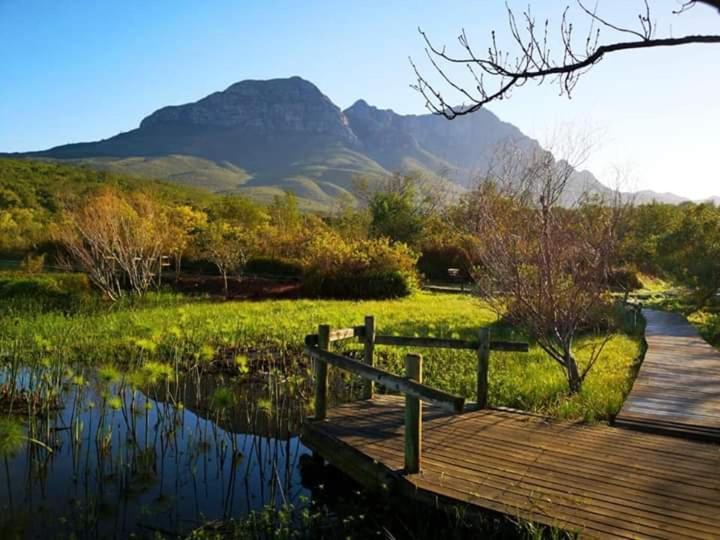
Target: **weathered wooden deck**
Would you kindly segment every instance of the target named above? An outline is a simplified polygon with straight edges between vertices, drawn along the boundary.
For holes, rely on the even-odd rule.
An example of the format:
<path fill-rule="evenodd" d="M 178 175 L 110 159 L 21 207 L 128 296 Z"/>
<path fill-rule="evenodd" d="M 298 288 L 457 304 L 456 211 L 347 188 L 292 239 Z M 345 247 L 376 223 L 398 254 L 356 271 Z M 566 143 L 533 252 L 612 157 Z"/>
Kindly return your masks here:
<path fill-rule="evenodd" d="M 635 383 L 615 426 L 554 422 L 535 415 L 512 411 L 482 408 L 487 388 L 486 373 L 492 341 L 480 339 L 477 344 L 459 341 L 375 336 L 373 328 L 340 330 L 333 333 L 325 326 L 317 336 L 308 336 L 306 352 L 314 358 L 319 373 L 316 400 L 319 420 L 304 424 L 302 437 L 306 445 L 361 483 L 373 487 L 389 488 L 401 496 L 434 504 L 457 504 L 481 511 L 489 510 L 578 533 L 584 537 L 633 538 L 720 538 L 720 412 L 720 354 L 702 340 L 690 324 L 680 315 L 646 310 L 648 351 Z M 417 372 L 404 379 L 326 350 L 333 335 L 336 340 L 358 335 L 365 343 L 366 358 L 372 359 L 372 345 L 381 343 L 479 349 L 477 409 L 463 413 L 463 400 L 422 385 L 421 357 L 408 354 L 406 368 Z M 325 411 L 326 362 L 402 391 L 407 397 L 385 395 L 344 405 Z M 424 416 L 416 409 L 418 398 L 446 406 L 425 405 Z M 495 348 L 519 346 L 497 342 Z"/>
<path fill-rule="evenodd" d="M 424 407 L 422 472 L 404 475 L 404 400 L 397 396 L 378 396 L 373 399 L 341 405 L 329 411 L 327 420 L 304 425 L 303 440 L 307 445 L 360 482 L 375 487 L 385 483 L 400 494 L 428 502 L 464 504 L 580 533 L 584 537 L 657 538 L 720 538 L 720 447 L 714 444 L 611 427 L 549 422 L 535 415 L 488 409 L 454 415 L 431 406 Z"/>
<path fill-rule="evenodd" d="M 685 437 L 694 437 L 720 441 L 720 353 L 701 338 L 695 328 L 680 314 L 648 310 L 643 311 L 647 323 L 646 336 L 648 348 L 637 378 L 616 421 L 616 425 Z"/>

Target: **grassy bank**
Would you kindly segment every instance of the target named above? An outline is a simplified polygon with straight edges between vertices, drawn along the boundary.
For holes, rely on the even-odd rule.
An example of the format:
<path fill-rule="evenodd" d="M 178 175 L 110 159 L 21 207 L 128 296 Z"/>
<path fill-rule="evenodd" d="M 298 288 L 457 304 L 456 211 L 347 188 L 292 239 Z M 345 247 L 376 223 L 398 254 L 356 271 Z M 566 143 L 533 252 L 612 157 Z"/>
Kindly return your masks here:
<path fill-rule="evenodd" d="M 236 360 L 243 365 L 247 362 L 301 362 L 302 338 L 315 330 L 320 322 L 340 327 L 360 324 L 366 314 L 374 314 L 379 333 L 461 338 L 474 338 L 480 327 L 496 324 L 496 316 L 487 306 L 471 296 L 422 292 L 401 300 L 370 301 L 277 300 L 252 302 L 220 302 L 184 298 L 180 296 L 152 296 L 140 305 L 119 305 L 68 312 L 6 311 L 0 316 L 0 354 L 3 362 L 84 363 L 100 366 L 118 363 L 136 365 L 150 360 L 201 364 L 225 356 Z M 639 338 L 617 333 L 607 345 L 601 360 L 587 378 L 583 392 L 572 398 L 566 397 L 566 386 L 561 368 L 536 346 L 532 346 L 529 354 L 493 353 L 490 374 L 490 399 L 492 404 L 541 412 L 562 418 L 603 419 L 617 413 L 631 382 L 631 367 L 641 351 Z M 475 355 L 471 352 L 426 350 L 426 383 L 472 398 L 475 385 Z M 378 364 L 397 373 L 402 371 L 403 349 L 378 347 Z M 582 364 L 595 343 L 594 338 L 579 338 L 576 347 Z M 524 339 L 500 328 L 494 328 L 492 332 L 505 338 Z"/>

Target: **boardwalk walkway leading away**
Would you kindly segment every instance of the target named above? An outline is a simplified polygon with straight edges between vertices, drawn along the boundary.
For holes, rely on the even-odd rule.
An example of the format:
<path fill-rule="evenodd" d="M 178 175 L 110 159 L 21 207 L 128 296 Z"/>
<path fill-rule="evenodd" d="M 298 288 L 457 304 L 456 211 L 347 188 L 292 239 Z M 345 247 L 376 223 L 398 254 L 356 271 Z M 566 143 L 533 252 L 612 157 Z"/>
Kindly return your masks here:
<path fill-rule="evenodd" d="M 643 310 L 647 322 L 646 333 L 648 349 L 636 380 L 615 423 L 618 426 L 686 437 L 694 437 L 720 441 L 720 353 L 701 338 L 695 328 L 680 314 L 648 310 Z"/>
<path fill-rule="evenodd" d="M 386 485 L 398 495 L 434 504 L 449 503 L 489 510 L 580 533 L 582 537 L 629 538 L 720 538 L 720 449 L 719 445 L 606 426 L 550 422 L 533 415 L 489 409 L 454 415 L 426 405 L 422 430 L 423 450 L 421 473 L 404 474 L 404 399 L 397 396 L 377 396 L 373 399 L 346 404 L 329 410 L 327 420 L 305 424 L 302 441 L 357 481 L 370 486 Z"/>
<path fill-rule="evenodd" d="M 614 426 L 551 421 L 535 415 L 483 407 L 490 350 L 522 349 L 520 344 L 493 342 L 483 333 L 477 342 L 375 335 L 374 325 L 332 331 L 324 324 L 317 334 L 306 337 L 306 352 L 316 361 L 316 420 L 303 425 L 302 441 L 325 459 L 366 486 L 389 488 L 393 494 L 433 504 L 463 505 L 471 510 L 492 511 L 579 533 L 583 537 L 631 538 L 720 538 L 720 410 L 720 354 L 703 341 L 691 325 L 680 315 L 646 310 L 648 351 L 633 387 Z M 363 339 L 370 360 L 374 344 L 433 347 L 478 348 L 478 403 L 471 412 L 463 412 L 464 399 L 422 385 L 422 357 L 408 353 L 405 379 L 328 350 L 332 339 Z M 326 410 L 327 364 L 350 371 L 401 392 L 406 396 L 380 395 Z"/>

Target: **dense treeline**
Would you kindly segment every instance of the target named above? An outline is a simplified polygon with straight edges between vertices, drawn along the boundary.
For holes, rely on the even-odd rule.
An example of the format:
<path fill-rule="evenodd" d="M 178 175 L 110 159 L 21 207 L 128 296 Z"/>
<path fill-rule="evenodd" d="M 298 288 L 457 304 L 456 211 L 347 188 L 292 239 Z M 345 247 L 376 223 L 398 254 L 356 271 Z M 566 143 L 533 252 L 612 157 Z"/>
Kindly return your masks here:
<path fill-rule="evenodd" d="M 165 182 L 134 178 L 88 168 L 45 161 L 0 159 L 0 257 L 13 257 L 35 250 L 49 239 L 49 226 L 62 209 L 81 204 L 85 197 L 101 188 L 107 187 L 126 193 L 132 192 L 145 193 L 151 198 L 171 204 L 189 204 L 202 207 L 213 197 L 209 193 Z"/>
<path fill-rule="evenodd" d="M 326 216 L 300 212 L 292 194 L 264 206 L 238 196 L 216 195 L 163 182 L 132 178 L 77 166 L 38 161 L 0 160 L 0 258 L 24 258 L 27 269 L 40 264 L 33 256 L 48 254 L 46 259 L 82 270 L 112 298 L 130 291 L 141 292 L 152 286 L 160 261 L 172 264 L 174 272 L 184 268 L 213 268 L 226 279 L 249 271 L 282 275 L 302 275 L 307 294 L 354 297 L 400 296 L 412 290 L 417 274 L 432 279 L 446 279 L 448 267 L 458 268 L 465 279 L 478 278 L 487 231 L 480 230 L 487 211 L 488 182 L 452 202 L 419 178 L 397 175 L 373 186 L 357 184 L 363 208 L 341 207 Z M 699 304 L 710 298 L 720 288 L 720 209 L 711 204 L 687 204 L 680 205 L 654 204 L 635 206 L 625 205 L 618 228 L 619 242 L 612 263 L 613 284 L 620 288 L 636 286 L 635 271 L 665 277 L 695 290 Z M 569 214 L 589 211 L 591 204 L 563 210 Z M 497 192 L 498 200 L 508 200 L 508 193 Z"/>
<path fill-rule="evenodd" d="M 627 291 L 638 286 L 637 272 L 668 278 L 693 290 L 698 306 L 713 298 L 720 285 L 720 209 L 709 204 L 635 206 L 617 196 L 601 198 L 587 193 L 568 207 L 564 191 L 573 168 L 560 166 L 546 153 L 519 158 L 509 154 L 518 181 L 501 174 L 489 175 L 459 198 L 448 200 L 430 183 L 421 178 L 399 174 L 375 183 L 357 182 L 359 207 L 346 205 L 326 214 L 300 213 L 295 197 L 289 193 L 266 206 L 235 195 L 215 195 L 158 182 L 133 179 L 66 165 L 21 161 L 0 161 L 0 249 L 5 257 L 23 255 L 25 271 L 39 270 L 47 262 L 80 272 L 112 301 L 128 295 L 141 295 L 158 285 L 163 270 L 178 277 L 189 270 L 220 275 L 225 295 L 230 297 L 230 284 L 251 273 L 299 278 L 305 296 L 341 298 L 389 298 L 409 295 L 419 278 L 448 278 L 448 268 L 457 268 L 507 323 L 522 328 L 564 370 L 571 394 L 579 392 L 588 373 L 601 356 L 612 327 L 622 322 L 614 312 L 613 291 Z M 574 344 L 579 335 L 589 333 L 602 338 L 581 366 Z"/>
<path fill-rule="evenodd" d="M 720 287 L 720 208 L 712 203 L 671 205 L 655 203 L 632 208 L 625 224 L 624 239 L 621 245 L 621 259 L 630 268 L 672 280 L 691 289 L 695 292 L 696 307 L 701 307 L 715 295 Z"/>
<path fill-rule="evenodd" d="M 414 286 L 417 254 L 404 243 L 391 241 L 383 235 L 369 233 L 370 224 L 364 213 L 347 208 L 329 216 L 300 213 L 294 195 L 288 194 L 266 206 L 238 196 L 216 195 L 178 187 L 167 183 L 135 179 L 79 167 L 43 162 L 0 160 L 0 257 L 15 258 L 23 256 L 26 270 L 40 269 L 49 260 L 63 268 L 81 271 L 108 297 L 113 300 L 129 293 L 141 294 L 154 286 L 163 267 L 170 264 L 178 274 L 186 262 L 200 269 L 214 268 L 223 278 L 227 295 L 229 278 L 241 276 L 250 268 L 272 274 L 302 274 L 305 293 L 314 296 L 351 297 L 391 297 L 407 295 Z"/>

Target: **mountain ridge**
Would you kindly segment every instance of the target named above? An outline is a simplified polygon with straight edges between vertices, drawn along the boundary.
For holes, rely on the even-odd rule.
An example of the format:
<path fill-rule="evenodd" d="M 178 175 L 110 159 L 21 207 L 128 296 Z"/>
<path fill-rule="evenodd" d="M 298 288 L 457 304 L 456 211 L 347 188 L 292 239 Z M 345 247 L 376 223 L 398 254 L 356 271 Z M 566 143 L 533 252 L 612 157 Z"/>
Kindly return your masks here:
<path fill-rule="evenodd" d="M 60 145 L 47 150 L 19 154 L 23 156 L 65 160 L 114 171 L 165 179 L 214 191 L 242 193 L 260 200 L 269 200 L 287 190 L 295 192 L 307 208 L 331 207 L 341 200 L 353 200 L 353 184 L 358 176 L 374 179 L 399 171 L 419 173 L 452 189 L 463 190 L 485 172 L 498 145 L 509 140 L 523 149 L 542 149 L 539 143 L 486 109 L 449 121 L 431 114 L 403 115 L 373 106 L 361 98 L 343 111 L 311 81 L 295 76 L 290 78 L 240 81 L 191 103 L 162 107 L 143 118 L 137 128 L 99 141 Z M 572 180 L 571 192 L 579 192 L 588 187 L 597 191 L 609 190 L 588 171 L 578 171 Z M 641 191 L 637 196 L 643 199 L 680 197 Z"/>

